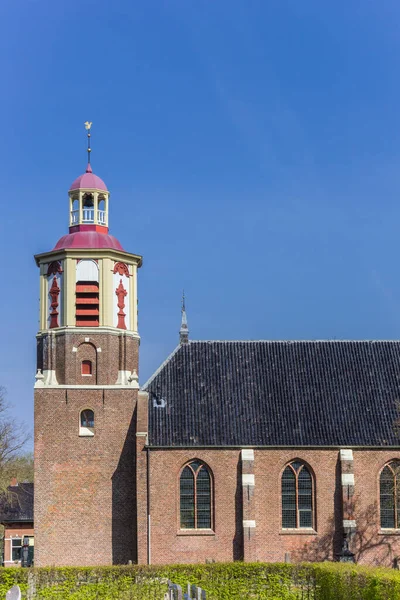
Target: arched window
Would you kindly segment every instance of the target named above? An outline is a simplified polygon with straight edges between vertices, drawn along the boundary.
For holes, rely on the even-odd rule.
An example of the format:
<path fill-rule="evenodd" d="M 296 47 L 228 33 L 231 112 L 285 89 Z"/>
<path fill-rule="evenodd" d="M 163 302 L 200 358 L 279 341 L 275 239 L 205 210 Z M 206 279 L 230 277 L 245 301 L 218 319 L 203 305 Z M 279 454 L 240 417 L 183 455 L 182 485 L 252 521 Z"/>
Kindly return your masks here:
<path fill-rule="evenodd" d="M 384 467 L 380 475 L 380 520 L 381 528 L 400 529 L 400 461 L 395 460 L 391 462 Z"/>
<path fill-rule="evenodd" d="M 282 476 L 282 486 L 281 490 L 282 502 L 282 529 L 312 528 L 314 526 L 313 509 L 313 479 L 309 470 L 305 464 L 299 461 L 293 461 L 284 470 Z"/>
<path fill-rule="evenodd" d="M 105 196 L 103 195 L 99 195 L 98 198 L 98 223 L 101 225 L 105 225 L 106 223 L 105 208 Z"/>
<path fill-rule="evenodd" d="M 80 414 L 80 428 L 79 432 L 80 436 L 94 436 L 94 414 L 93 410 L 89 409 L 83 409 Z"/>
<path fill-rule="evenodd" d="M 93 223 L 94 221 L 94 197 L 92 193 L 88 192 L 84 194 L 83 199 L 83 211 L 82 209 L 83 217 L 83 223 Z"/>
<path fill-rule="evenodd" d="M 85 376 L 91 376 L 92 374 L 92 362 L 89 360 L 84 360 L 82 361 L 81 370 L 81 374 Z"/>
<path fill-rule="evenodd" d="M 210 473 L 206 465 L 198 461 L 193 461 L 185 466 L 181 473 L 180 480 L 180 527 L 183 529 L 211 529 L 212 519 L 211 477 Z"/>

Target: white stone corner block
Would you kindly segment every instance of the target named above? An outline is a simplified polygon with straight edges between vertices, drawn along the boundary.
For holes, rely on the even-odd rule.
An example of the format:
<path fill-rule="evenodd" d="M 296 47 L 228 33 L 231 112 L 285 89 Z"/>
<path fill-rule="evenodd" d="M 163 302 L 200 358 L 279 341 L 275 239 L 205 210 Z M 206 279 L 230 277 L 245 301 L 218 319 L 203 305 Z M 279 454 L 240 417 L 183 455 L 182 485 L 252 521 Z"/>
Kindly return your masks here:
<path fill-rule="evenodd" d="M 88 337 L 86 337 L 84 338 L 86 343 L 90 341 L 90 338 Z"/>
<path fill-rule="evenodd" d="M 340 460 L 343 461 L 353 461 L 353 451 L 350 449 L 340 449 Z"/>
<path fill-rule="evenodd" d="M 55 370 L 43 370 L 43 375 L 44 379 L 43 382 L 45 386 L 49 385 L 53 385 L 58 386 L 58 383 Z"/>
<path fill-rule="evenodd" d="M 98 349 L 97 347 L 97 352 L 100 353 L 102 351 L 100 347 Z"/>
<path fill-rule="evenodd" d="M 254 461 L 254 450 L 252 449 L 242 449 L 241 452 L 241 460 L 244 461 Z"/>
<path fill-rule="evenodd" d="M 254 474 L 242 474 L 242 485 L 245 486 L 255 486 L 255 478 Z"/>
<path fill-rule="evenodd" d="M 72 350 L 73 353 L 78 351 L 77 347 L 73 347 Z"/>
<path fill-rule="evenodd" d="M 343 528 L 348 529 L 356 529 L 356 520 L 350 520 L 344 519 L 343 522 Z"/>
<path fill-rule="evenodd" d="M 38 369 L 36 374 L 35 377 L 35 382 L 34 387 L 36 388 L 40 387 L 44 387 L 44 376 L 41 371 L 41 369 Z"/>
<path fill-rule="evenodd" d="M 254 520 L 243 520 L 243 528 L 255 528 L 256 526 L 256 521 Z"/>
<path fill-rule="evenodd" d="M 346 486 L 346 485 L 350 486 L 354 486 L 355 485 L 355 481 L 354 474 L 346 473 L 345 473 L 341 475 L 341 478 L 342 486 Z"/>

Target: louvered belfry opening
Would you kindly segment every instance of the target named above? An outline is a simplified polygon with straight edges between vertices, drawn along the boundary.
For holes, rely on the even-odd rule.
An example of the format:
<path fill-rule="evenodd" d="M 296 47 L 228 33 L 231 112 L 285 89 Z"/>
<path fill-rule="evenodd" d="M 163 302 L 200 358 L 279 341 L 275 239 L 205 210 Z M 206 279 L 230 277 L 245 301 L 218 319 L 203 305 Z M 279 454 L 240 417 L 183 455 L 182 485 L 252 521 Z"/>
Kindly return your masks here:
<path fill-rule="evenodd" d="M 95 327 L 99 326 L 99 286 L 98 282 L 90 281 L 79 281 L 76 285 L 76 326 Z"/>
<path fill-rule="evenodd" d="M 97 261 L 89 259 L 77 260 L 76 275 L 76 326 L 87 327 L 99 327 L 99 270 Z"/>

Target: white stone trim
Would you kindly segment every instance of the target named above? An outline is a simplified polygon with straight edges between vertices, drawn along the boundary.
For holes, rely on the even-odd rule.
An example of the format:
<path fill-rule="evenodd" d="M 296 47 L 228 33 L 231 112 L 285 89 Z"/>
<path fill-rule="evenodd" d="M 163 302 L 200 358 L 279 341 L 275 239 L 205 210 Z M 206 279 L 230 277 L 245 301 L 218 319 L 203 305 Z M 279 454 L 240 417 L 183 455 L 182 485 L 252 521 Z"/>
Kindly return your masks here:
<path fill-rule="evenodd" d="M 254 450 L 252 449 L 242 449 L 241 452 L 241 460 L 244 461 L 254 461 Z"/>
<path fill-rule="evenodd" d="M 114 327 L 103 325 L 96 327 L 87 328 L 83 327 L 78 327 L 73 325 L 54 328 L 50 330 L 55 336 L 66 333 L 70 333 L 75 335 L 78 334 L 82 335 L 87 334 L 96 335 L 102 333 L 111 333 L 109 334 L 120 336 L 122 330 Z M 139 334 L 135 331 L 124 330 L 124 335 L 140 340 Z M 41 337 L 49 333 L 49 329 L 42 329 L 37 333 L 36 337 Z"/>
<path fill-rule="evenodd" d="M 148 432 L 136 432 L 136 436 L 140 437 L 147 436 Z"/>
<path fill-rule="evenodd" d="M 354 474 L 349 473 L 345 473 L 341 475 L 341 478 L 342 486 L 347 486 L 345 485 L 353 486 L 355 485 L 355 481 Z"/>
<path fill-rule="evenodd" d="M 118 377 L 115 385 L 123 385 L 128 386 L 134 389 L 139 389 L 138 377 L 136 371 L 132 372 L 128 370 L 118 370 Z"/>
<path fill-rule="evenodd" d="M 244 486 L 248 485 L 251 486 L 255 486 L 255 478 L 254 474 L 242 474 L 242 485 Z"/>
<path fill-rule="evenodd" d="M 243 520 L 243 528 L 255 528 L 256 526 L 256 521 L 254 520 Z"/>
<path fill-rule="evenodd" d="M 78 348 L 74 346 L 72 349 L 72 352 L 75 353 L 78 351 Z"/>
<path fill-rule="evenodd" d="M 340 449 L 340 460 L 343 461 L 353 461 L 353 453 L 352 449 Z"/>
<path fill-rule="evenodd" d="M 344 519 L 343 522 L 343 528 L 348 528 L 355 529 L 356 527 L 356 520 L 350 520 Z"/>
<path fill-rule="evenodd" d="M 34 385 L 35 388 L 53 386 L 58 388 L 58 384 L 55 370 L 43 370 L 43 374 L 36 374 L 36 381 Z"/>
<path fill-rule="evenodd" d="M 97 351 L 99 354 L 102 350 L 100 346 L 98 349 L 97 347 Z"/>
<path fill-rule="evenodd" d="M 57 385 L 52 384 L 52 385 L 44 385 L 39 386 L 35 384 L 34 388 L 35 387 L 44 387 L 47 389 L 84 389 L 88 390 L 93 389 L 127 389 L 131 390 L 138 389 L 140 388 L 134 386 L 136 385 L 132 384 L 116 385 L 118 384 L 110 385 L 67 385 L 63 384 Z"/>

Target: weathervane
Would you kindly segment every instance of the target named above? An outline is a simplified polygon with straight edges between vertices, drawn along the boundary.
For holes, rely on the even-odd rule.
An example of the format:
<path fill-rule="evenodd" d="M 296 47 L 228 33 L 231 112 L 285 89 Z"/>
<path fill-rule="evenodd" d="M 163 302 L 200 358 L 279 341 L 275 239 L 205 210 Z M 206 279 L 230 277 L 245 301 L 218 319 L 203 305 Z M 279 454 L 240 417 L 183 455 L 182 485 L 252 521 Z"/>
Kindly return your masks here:
<path fill-rule="evenodd" d="M 87 150 L 88 154 L 88 162 L 90 165 L 90 157 L 91 149 L 90 140 L 91 136 L 90 131 L 92 124 L 92 122 L 86 121 L 84 124 L 87 131 L 88 142 L 88 146 Z"/>

